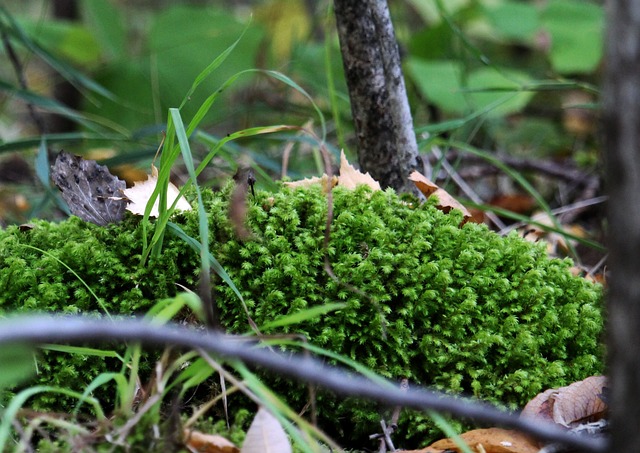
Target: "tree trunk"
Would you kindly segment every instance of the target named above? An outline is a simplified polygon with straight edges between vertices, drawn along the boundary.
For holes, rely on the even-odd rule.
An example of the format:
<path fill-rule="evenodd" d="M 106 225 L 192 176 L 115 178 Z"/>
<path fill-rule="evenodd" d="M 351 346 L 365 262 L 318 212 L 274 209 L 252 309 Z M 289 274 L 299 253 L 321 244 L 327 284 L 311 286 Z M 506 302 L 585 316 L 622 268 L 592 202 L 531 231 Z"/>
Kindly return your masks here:
<path fill-rule="evenodd" d="M 422 171 L 413 124 L 406 93 L 397 43 L 386 0 L 334 0 L 334 7 L 345 73 L 349 91 L 358 144 L 358 158 L 361 170 L 369 172 L 384 187 L 391 187 L 400 192 L 418 193 L 413 184 L 407 178 L 413 169 Z"/>
<path fill-rule="evenodd" d="M 611 396 L 611 423 L 612 435 L 611 452 L 640 452 L 640 353 L 637 348 L 640 343 L 640 0 L 613 0 L 608 2 L 607 64 L 603 94 L 603 121 L 608 192 L 610 197 L 608 217 L 609 223 L 609 240 L 611 276 L 609 280 L 608 309 L 608 347 Z"/>

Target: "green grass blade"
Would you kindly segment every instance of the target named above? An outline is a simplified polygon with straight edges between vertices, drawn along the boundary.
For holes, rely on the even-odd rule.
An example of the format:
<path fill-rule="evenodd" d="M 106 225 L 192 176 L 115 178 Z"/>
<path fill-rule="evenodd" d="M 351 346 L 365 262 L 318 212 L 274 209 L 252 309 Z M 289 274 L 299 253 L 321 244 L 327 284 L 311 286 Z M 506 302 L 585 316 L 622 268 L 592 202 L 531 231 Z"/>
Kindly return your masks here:
<path fill-rule="evenodd" d="M 191 87 L 185 96 L 179 108 L 180 109 L 188 102 L 191 96 L 199 85 L 216 69 L 222 64 L 233 51 L 237 45 L 241 40 L 246 32 L 250 24 L 249 20 L 244 29 L 236 41 L 233 43 L 209 64 L 195 79 Z"/>
<path fill-rule="evenodd" d="M 315 453 L 322 451 L 320 445 L 313 438 L 320 440 L 329 446 L 334 443 L 315 427 L 301 417 L 295 412 L 277 395 L 262 383 L 263 382 L 242 363 L 235 361 L 232 365 L 241 375 L 248 388 L 260 399 L 260 401 L 280 423 L 297 445 L 304 452 Z M 290 422 L 293 421 L 295 425 Z"/>
<path fill-rule="evenodd" d="M 56 393 L 71 397 L 85 401 L 91 405 L 98 419 L 103 421 L 106 417 L 98 401 L 92 397 L 85 397 L 81 394 L 67 389 L 49 386 L 35 386 L 26 389 L 16 394 L 6 407 L 3 412 L 0 424 L 0 451 L 6 451 L 7 443 L 9 439 L 13 420 L 15 419 L 19 410 L 29 398 L 39 393 Z"/>
<path fill-rule="evenodd" d="M 306 321 L 346 307 L 346 303 L 331 303 L 312 307 L 289 315 L 281 316 L 272 321 L 262 325 L 260 329 L 267 329 L 298 324 Z"/>
<path fill-rule="evenodd" d="M 473 453 L 473 452 L 463 439 L 459 435 L 456 431 L 446 419 L 438 413 L 431 410 L 427 410 L 427 414 L 431 417 L 438 427 L 444 432 L 446 436 L 450 438 L 463 453 Z"/>
<path fill-rule="evenodd" d="M 209 251 L 209 261 L 212 267 L 217 274 L 232 290 L 235 293 L 242 304 L 247 315 L 249 312 L 244 300 L 241 294 L 225 270 Z M 187 243 L 190 246 L 199 253 L 201 252 L 201 243 L 189 236 L 176 224 L 169 222 L 167 226 L 168 226 L 170 232 Z"/>
<path fill-rule="evenodd" d="M 87 385 L 82 395 L 83 399 L 80 400 L 74 409 L 73 415 L 76 416 L 85 400 L 88 398 L 93 391 L 103 386 L 113 380 L 116 384 L 118 400 L 123 401 L 127 400 L 128 384 L 126 377 L 119 373 L 101 373 Z"/>
<path fill-rule="evenodd" d="M 83 347 L 67 345 L 47 344 L 38 346 L 42 349 L 78 355 L 87 356 L 116 358 L 122 361 L 124 360 L 121 355 L 114 351 L 110 350 L 104 350 L 87 347 Z"/>
<path fill-rule="evenodd" d="M 198 203 L 198 220 L 200 241 L 201 271 L 206 273 L 206 276 L 209 276 L 210 264 L 209 258 L 210 254 L 208 249 L 209 245 L 209 231 L 208 227 L 207 214 L 205 210 L 201 191 L 197 183 L 194 163 L 193 160 L 187 135 L 178 109 L 170 109 L 170 113 L 175 124 L 177 137 L 182 154 L 183 160 L 187 169 L 191 180 L 195 185 Z"/>
<path fill-rule="evenodd" d="M 155 303 L 153 307 L 146 312 L 144 318 L 154 325 L 163 325 L 173 319 L 178 312 L 187 306 L 196 314 L 201 321 L 205 319 L 202 305 L 200 299 L 196 294 L 189 292 L 178 293 L 174 298 L 164 299 Z"/>

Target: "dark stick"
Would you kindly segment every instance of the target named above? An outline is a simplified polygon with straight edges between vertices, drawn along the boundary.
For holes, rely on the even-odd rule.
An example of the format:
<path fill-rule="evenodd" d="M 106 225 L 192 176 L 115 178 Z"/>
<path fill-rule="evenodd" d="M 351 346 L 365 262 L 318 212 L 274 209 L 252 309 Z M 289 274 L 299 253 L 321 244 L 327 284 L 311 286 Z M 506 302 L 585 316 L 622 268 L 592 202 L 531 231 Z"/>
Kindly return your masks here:
<path fill-rule="evenodd" d="M 633 0 L 606 1 L 608 16 L 606 53 L 606 65 L 603 93 L 603 131 L 608 192 L 610 199 L 608 206 L 608 243 L 610 251 L 609 261 L 611 273 L 608 283 L 607 319 L 609 372 L 611 380 L 611 417 L 612 437 L 611 452 L 640 452 L 640 406 L 637 402 L 640 394 L 640 356 L 635 347 L 640 341 L 640 261 L 638 254 L 640 247 L 640 22 L 640 2 Z"/>

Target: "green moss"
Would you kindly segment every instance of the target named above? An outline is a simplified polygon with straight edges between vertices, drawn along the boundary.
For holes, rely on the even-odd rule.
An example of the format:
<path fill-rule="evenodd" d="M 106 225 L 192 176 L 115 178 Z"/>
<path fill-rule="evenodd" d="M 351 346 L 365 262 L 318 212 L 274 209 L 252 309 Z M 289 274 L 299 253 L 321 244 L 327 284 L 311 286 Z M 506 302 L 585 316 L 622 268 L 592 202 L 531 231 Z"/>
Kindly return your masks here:
<path fill-rule="evenodd" d="M 315 344 L 343 354 L 392 379 L 408 378 L 411 383 L 472 395 L 517 407 L 545 388 L 559 386 L 601 372 L 602 289 L 570 274 L 571 261 L 547 258 L 543 245 L 532 245 L 514 234 L 502 238 L 481 225 L 468 223 L 460 228 L 460 213 L 443 214 L 430 204 L 416 206 L 408 204 L 389 191 L 372 193 L 363 187 L 351 192 L 336 188 L 329 255 L 338 282 L 329 277 L 324 269 L 323 241 L 327 207 L 326 198 L 318 189 L 283 189 L 276 194 L 260 193 L 250 203 L 248 222 L 254 239 L 242 242 L 236 239 L 228 218 L 229 186 L 219 193 L 204 192 L 211 233 L 211 250 L 243 294 L 252 318 L 259 326 L 280 316 L 323 303 L 343 301 L 347 308 L 294 327 Z M 74 313 L 101 310 L 83 284 L 56 260 L 23 244 L 42 248 L 72 268 L 102 298 L 111 314 L 127 314 L 143 310 L 160 298 L 171 296 L 178 290 L 177 283 L 196 288 L 198 257 L 177 239 L 167 235 L 162 258 L 140 269 L 141 236 L 137 218 L 130 218 L 121 225 L 102 228 L 73 219 L 57 224 L 38 222 L 29 232 L 11 228 L 0 234 L 0 309 L 4 311 L 57 311 Z M 350 417 L 357 433 L 371 433 L 379 425 L 377 412 L 361 402 L 342 402 L 323 393 L 320 401 L 325 421 Z M 245 312 L 231 288 L 216 280 L 217 303 L 224 326 L 231 332 L 249 331 Z M 190 236 L 197 237 L 198 225 L 195 211 L 179 215 L 175 220 Z M 416 417 L 401 424 L 409 437 L 432 430 L 432 425 Z M 297 410 L 304 404 L 305 392 L 290 399 Z M 95 372 L 83 368 L 79 375 Z M 351 290 L 354 286 L 367 296 Z"/>

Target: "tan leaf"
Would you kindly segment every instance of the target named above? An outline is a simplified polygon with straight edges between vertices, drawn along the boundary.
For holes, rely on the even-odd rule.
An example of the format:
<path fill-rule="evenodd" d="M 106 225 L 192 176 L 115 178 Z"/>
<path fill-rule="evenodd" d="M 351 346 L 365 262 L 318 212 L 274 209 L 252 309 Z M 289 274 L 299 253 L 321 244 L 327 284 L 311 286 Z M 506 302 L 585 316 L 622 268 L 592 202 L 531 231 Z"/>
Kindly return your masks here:
<path fill-rule="evenodd" d="M 316 177 L 306 178 L 302 180 L 289 182 L 285 182 L 284 185 L 291 188 L 305 187 L 309 187 L 317 184 L 321 184 L 324 192 L 328 192 L 329 184 L 328 175 L 325 174 L 321 177 Z M 334 175 L 331 182 L 331 188 L 335 187 L 338 183 L 338 178 Z"/>
<path fill-rule="evenodd" d="M 539 449 L 534 441 L 528 437 L 516 431 L 507 430 L 498 428 L 490 428 L 469 431 L 459 436 L 474 453 L 537 453 Z M 457 453 L 461 451 L 460 447 L 451 439 L 447 438 L 436 442 L 430 446 L 420 450 L 400 451 L 403 453 Z"/>
<path fill-rule="evenodd" d="M 381 190 L 380 184 L 372 178 L 368 172 L 364 174 L 351 165 L 347 160 L 343 150 L 341 152 L 340 174 L 338 180 L 339 185 L 349 189 L 355 189 L 357 185 L 362 184 L 369 186 L 373 191 Z"/>
<path fill-rule="evenodd" d="M 185 430 L 183 435 L 185 444 L 193 451 L 201 453 L 239 453 L 240 451 L 235 445 L 225 438 L 218 435 L 208 434 L 197 431 Z"/>
<path fill-rule="evenodd" d="M 279 421 L 273 415 L 263 408 L 260 407 L 246 434 L 245 440 L 240 453 L 291 453 L 292 449 L 288 437 Z"/>
<path fill-rule="evenodd" d="M 475 453 L 537 453 L 539 449 L 533 440 L 523 434 L 516 431 L 508 430 L 497 428 L 488 428 L 469 431 L 459 436 L 470 448 Z M 451 439 L 443 439 L 422 450 L 416 450 L 415 453 L 461 452 L 460 447 Z"/>
<path fill-rule="evenodd" d="M 525 417 L 535 417 L 547 419 L 567 428 L 571 428 L 584 423 L 594 422 L 603 418 L 607 410 L 607 406 L 602 397 L 603 392 L 606 385 L 606 376 L 593 376 L 586 379 L 558 389 L 548 390 L 532 399 L 525 407 L 520 416 Z"/>
<path fill-rule="evenodd" d="M 472 214 L 460 203 L 447 192 L 442 189 L 419 172 L 415 171 L 408 178 L 413 181 L 417 188 L 428 198 L 431 196 L 436 196 L 438 200 L 437 208 L 447 213 L 452 209 L 458 209 L 463 213 L 464 221 L 466 221 L 472 218 Z"/>
<path fill-rule="evenodd" d="M 158 169 L 152 164 L 152 174 L 148 176 L 147 180 L 142 182 L 136 182 L 133 187 L 123 190 L 124 195 L 130 202 L 126 209 L 131 212 L 138 215 L 144 215 L 145 209 L 150 197 L 155 189 L 158 181 Z M 179 195 L 179 191 L 176 186 L 169 182 L 167 194 L 167 202 L 169 208 Z M 180 197 L 176 205 L 176 209 L 180 211 L 188 211 L 192 209 L 191 205 L 184 197 Z M 150 214 L 151 217 L 157 217 L 159 214 L 158 208 L 159 204 L 159 196 L 155 202 Z"/>

